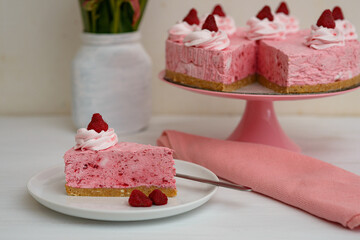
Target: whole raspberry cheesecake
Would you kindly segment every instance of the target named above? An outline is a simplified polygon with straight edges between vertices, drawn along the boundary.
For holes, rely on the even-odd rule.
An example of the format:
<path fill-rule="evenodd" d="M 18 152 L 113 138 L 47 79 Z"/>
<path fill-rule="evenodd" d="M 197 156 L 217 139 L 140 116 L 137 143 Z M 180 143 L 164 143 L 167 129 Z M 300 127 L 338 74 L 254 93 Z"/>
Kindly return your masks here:
<path fill-rule="evenodd" d="M 264 6 L 257 14 L 248 20 L 246 28 L 237 28 L 232 18 L 226 15 L 219 4 L 215 7 L 210 15 L 199 20 L 196 10 L 192 9 L 184 19 L 170 28 L 168 38 L 166 42 L 166 69 L 165 78 L 171 81 L 199 88 L 220 91 L 232 91 L 256 81 L 268 88 L 280 93 L 307 93 L 333 91 L 349 88 L 360 84 L 360 46 L 355 29 L 351 23 L 344 18 L 341 8 L 337 6 L 332 11 L 328 9 L 323 12 L 317 22 L 308 30 L 299 30 L 299 21 L 291 15 L 286 3 L 282 1 L 274 14 L 268 6 Z"/>
<path fill-rule="evenodd" d="M 78 130 L 75 138 L 76 142 L 75 146 L 67 151 L 64 156 L 66 180 L 66 191 L 68 195 L 77 196 L 99 196 L 110 197 L 115 196 L 128 197 L 134 189 L 139 190 L 148 195 L 155 189 L 159 189 L 169 197 L 176 196 L 175 172 L 173 156 L 173 150 L 168 148 L 127 142 L 118 142 L 117 136 L 112 128 L 108 128 L 107 123 L 103 120 L 101 115 L 97 113 L 93 115 L 92 119 L 87 128 L 82 128 Z"/>

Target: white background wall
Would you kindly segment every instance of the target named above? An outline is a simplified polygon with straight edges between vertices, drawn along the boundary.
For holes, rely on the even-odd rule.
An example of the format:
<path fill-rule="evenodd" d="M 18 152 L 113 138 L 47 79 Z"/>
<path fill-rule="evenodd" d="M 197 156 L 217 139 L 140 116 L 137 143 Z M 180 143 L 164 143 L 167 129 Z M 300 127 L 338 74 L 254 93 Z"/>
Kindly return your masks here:
<path fill-rule="evenodd" d="M 0 114 L 22 115 L 27 114 L 71 114 L 71 61 L 80 45 L 80 35 L 82 28 L 79 9 L 78 0 L 0 0 Z M 164 68 L 164 42 L 167 36 L 167 29 L 178 20 L 182 19 L 187 13 L 190 8 L 195 7 L 200 14 L 210 12 L 215 3 L 221 3 L 226 13 L 233 16 L 238 26 L 244 26 L 247 19 L 254 15 L 266 4 L 275 9 L 280 1 L 246 0 L 150 0 L 141 27 L 144 45 L 154 62 L 153 73 L 153 113 L 216 114 L 238 114 L 243 111 L 244 104 L 243 100 L 223 99 L 195 94 L 178 89 L 157 80 L 157 73 Z M 360 115 L 360 90 L 355 92 L 340 96 L 322 99 L 290 102 L 277 102 L 275 106 L 278 113 L 291 114 Z M 345 15 L 360 31 L 360 0 L 287 0 L 291 13 L 300 19 L 301 27 L 305 28 L 316 22 L 321 13 L 325 9 L 339 4 L 343 9 Z"/>

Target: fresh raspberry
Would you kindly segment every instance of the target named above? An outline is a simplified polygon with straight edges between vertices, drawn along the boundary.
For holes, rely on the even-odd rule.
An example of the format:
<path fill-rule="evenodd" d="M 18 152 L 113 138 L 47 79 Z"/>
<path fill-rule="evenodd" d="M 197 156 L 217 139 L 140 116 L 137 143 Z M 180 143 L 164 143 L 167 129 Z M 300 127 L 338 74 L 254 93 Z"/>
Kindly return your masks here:
<path fill-rule="evenodd" d="M 218 30 L 218 29 L 214 16 L 210 14 L 206 19 L 202 27 L 202 31 L 204 29 L 208 29 L 206 30 L 217 32 Z"/>
<path fill-rule="evenodd" d="M 220 6 L 219 4 L 215 6 L 212 13 L 210 14 L 215 15 L 217 15 L 221 17 L 226 17 L 226 15 L 223 10 L 221 6 L 221 4 Z"/>
<path fill-rule="evenodd" d="M 269 21 L 273 21 L 274 19 L 273 15 L 272 15 L 270 7 L 267 5 L 265 6 L 264 6 L 262 10 L 258 13 L 256 17 L 261 20 L 266 19 L 264 18 L 268 18 Z"/>
<path fill-rule="evenodd" d="M 283 3 L 282 1 L 276 11 L 276 13 L 284 13 L 285 15 L 289 15 L 289 12 L 286 2 L 283 1 Z"/>
<path fill-rule="evenodd" d="M 158 189 L 156 189 L 152 191 L 149 195 L 149 197 L 154 205 L 163 205 L 167 204 L 168 200 L 167 196 L 160 190 Z"/>
<path fill-rule="evenodd" d="M 148 207 L 152 206 L 152 202 L 149 197 L 147 197 L 144 193 L 139 190 L 136 190 L 136 189 L 132 191 L 128 201 L 131 206 L 134 207 Z"/>
<path fill-rule="evenodd" d="M 184 21 L 188 23 L 189 25 L 193 25 L 194 24 L 199 25 L 200 23 L 200 21 L 197 15 L 197 13 L 196 9 L 192 8 L 187 15 L 183 20 Z"/>
<path fill-rule="evenodd" d="M 334 19 L 332 13 L 329 9 L 326 9 L 321 15 L 317 22 L 317 26 L 319 27 L 322 26 L 326 28 L 330 28 L 334 29 L 335 28 L 335 24 Z"/>
<path fill-rule="evenodd" d="M 339 6 L 335 6 L 332 12 L 332 13 L 334 20 L 344 20 L 344 18 L 341 8 Z"/>
<path fill-rule="evenodd" d="M 108 124 L 104 121 L 102 117 L 99 113 L 94 113 L 96 114 L 93 114 L 91 121 L 88 125 L 87 128 L 87 130 L 91 130 L 92 129 L 99 133 L 103 130 L 103 131 L 107 131 L 108 129 Z"/>

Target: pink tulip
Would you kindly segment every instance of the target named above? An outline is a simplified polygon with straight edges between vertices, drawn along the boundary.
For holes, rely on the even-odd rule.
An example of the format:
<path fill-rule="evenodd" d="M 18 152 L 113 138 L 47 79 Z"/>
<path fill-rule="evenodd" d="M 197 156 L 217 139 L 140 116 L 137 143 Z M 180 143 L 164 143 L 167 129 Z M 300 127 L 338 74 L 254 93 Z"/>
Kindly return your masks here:
<path fill-rule="evenodd" d="M 135 25 L 138 20 L 139 20 L 141 14 L 140 3 L 139 5 L 139 0 L 130 0 L 130 2 L 133 8 L 134 12 L 133 18 L 132 25 Z"/>

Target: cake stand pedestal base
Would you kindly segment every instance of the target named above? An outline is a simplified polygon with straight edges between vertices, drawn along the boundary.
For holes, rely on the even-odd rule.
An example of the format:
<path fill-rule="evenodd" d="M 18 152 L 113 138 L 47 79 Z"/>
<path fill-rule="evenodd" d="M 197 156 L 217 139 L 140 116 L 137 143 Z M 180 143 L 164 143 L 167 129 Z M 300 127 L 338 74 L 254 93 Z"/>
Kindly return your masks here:
<path fill-rule="evenodd" d="M 241 120 L 236 128 L 227 140 L 249 142 L 268 145 L 285 149 L 296 152 L 300 152 L 300 147 L 293 142 L 283 131 L 277 119 L 273 105 L 273 101 L 280 101 L 301 100 L 321 98 L 334 96 L 351 92 L 360 89 L 360 84 L 346 89 L 328 92 L 315 93 L 293 94 L 282 94 L 276 93 L 271 90 L 256 83 L 254 83 L 239 89 L 233 92 L 225 92 L 201 89 L 173 82 L 169 80 L 165 79 L 165 71 L 161 71 L 159 74 L 159 79 L 169 84 L 182 89 L 193 92 L 206 95 L 218 97 L 246 100 L 247 102 L 245 111 Z"/>
<path fill-rule="evenodd" d="M 274 109 L 272 101 L 248 100 L 246 106 L 245 111 L 241 120 L 236 128 L 227 140 L 249 142 L 268 145 L 283 148 L 292 151 L 297 152 L 301 151 L 300 147 L 293 142 L 284 132 L 281 127 L 277 119 Z"/>

